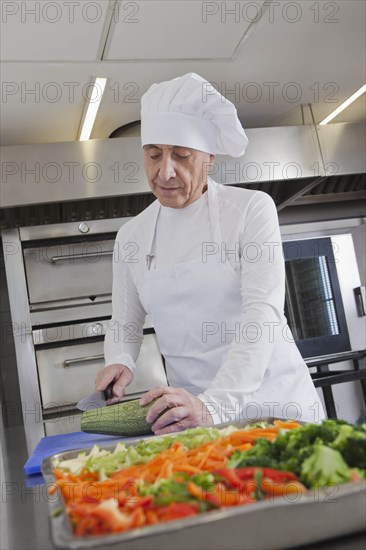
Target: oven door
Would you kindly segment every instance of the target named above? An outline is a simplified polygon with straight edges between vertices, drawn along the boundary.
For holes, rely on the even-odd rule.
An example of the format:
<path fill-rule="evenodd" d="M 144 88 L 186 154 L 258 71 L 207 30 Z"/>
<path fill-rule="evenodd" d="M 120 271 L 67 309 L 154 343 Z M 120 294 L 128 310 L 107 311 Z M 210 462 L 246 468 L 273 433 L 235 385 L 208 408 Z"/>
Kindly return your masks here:
<path fill-rule="evenodd" d="M 323 237 L 315 239 L 307 239 L 296 241 L 285 241 L 283 245 L 285 259 L 286 283 L 285 314 L 297 345 L 303 357 L 307 358 L 343 352 L 351 349 L 342 296 L 337 271 L 338 258 L 334 257 L 334 245 L 331 239 Z"/>
<path fill-rule="evenodd" d="M 30 247 L 23 250 L 25 268 L 28 286 L 29 300 L 30 304 L 38 304 L 63 300 L 89 298 L 92 302 L 98 296 L 111 294 L 112 280 L 112 260 L 114 240 L 98 240 L 79 242 L 72 241 L 61 244 L 54 244 Z"/>

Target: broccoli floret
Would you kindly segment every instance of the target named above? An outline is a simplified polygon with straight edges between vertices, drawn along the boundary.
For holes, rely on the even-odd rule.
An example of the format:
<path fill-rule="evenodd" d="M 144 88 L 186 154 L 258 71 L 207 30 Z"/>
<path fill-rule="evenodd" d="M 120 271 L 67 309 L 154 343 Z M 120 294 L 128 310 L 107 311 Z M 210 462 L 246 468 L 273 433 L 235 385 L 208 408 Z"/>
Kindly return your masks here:
<path fill-rule="evenodd" d="M 298 475 L 300 474 L 301 466 L 304 459 L 308 457 L 311 452 L 312 446 L 318 433 L 316 425 L 314 431 L 314 425 L 309 425 L 286 432 L 280 433 L 275 440 L 273 444 L 276 454 L 281 465 L 281 469 L 292 471 Z"/>
<path fill-rule="evenodd" d="M 364 423 L 354 425 L 354 427 L 356 430 L 366 434 L 366 422 L 362 422 Z"/>
<path fill-rule="evenodd" d="M 260 438 L 255 441 L 253 447 L 245 452 L 245 456 L 260 457 L 276 458 L 276 453 L 272 442 L 264 438 Z"/>
<path fill-rule="evenodd" d="M 327 446 L 318 443 L 313 446 L 313 453 L 302 463 L 300 479 L 303 483 L 309 487 L 323 487 L 336 484 L 343 483 L 350 481 L 352 476 L 352 471 L 344 461 L 340 452 Z"/>
<path fill-rule="evenodd" d="M 331 447 L 339 451 L 342 455 L 348 466 L 355 467 L 362 469 L 366 469 L 366 431 L 361 427 L 355 427 L 348 425 L 343 425 L 340 430 L 336 439 L 332 442 Z"/>
<path fill-rule="evenodd" d="M 302 463 L 313 453 L 314 446 L 310 445 L 297 450 L 295 454 L 281 461 L 279 469 L 286 471 L 290 471 L 294 473 L 298 476 L 300 476 Z"/>
<path fill-rule="evenodd" d="M 340 420 L 325 420 L 320 425 L 314 424 L 308 424 L 299 428 L 281 432 L 273 443 L 276 454 L 280 461 L 282 470 L 288 470 L 300 475 L 303 462 L 312 454 L 314 444 L 322 444 L 326 445 L 332 442 L 336 438 L 342 427 L 348 424 L 344 421 Z"/>
<path fill-rule="evenodd" d="M 320 425 L 316 425 L 318 429 L 318 438 L 322 440 L 326 444 L 332 442 L 338 435 L 340 431 L 344 425 L 349 425 L 345 420 L 328 419 L 323 421 Z"/>
<path fill-rule="evenodd" d="M 245 467 L 260 467 L 276 469 L 281 469 L 279 463 L 275 460 L 271 458 L 262 456 L 261 457 L 247 456 L 243 453 L 240 463 L 234 466 L 238 468 Z"/>
<path fill-rule="evenodd" d="M 235 451 L 229 461 L 229 467 L 235 468 L 249 466 L 258 466 L 274 468 L 278 468 L 278 463 L 273 443 L 263 438 L 260 438 L 255 441 L 252 448 L 243 452 Z"/>
<path fill-rule="evenodd" d="M 283 458 L 291 457 L 295 453 L 300 449 L 310 445 L 315 438 L 310 436 L 309 430 L 305 430 L 306 426 L 302 428 L 297 428 L 290 431 L 282 432 L 279 433 L 273 444 L 275 448 L 277 455 Z"/>
<path fill-rule="evenodd" d="M 342 427 L 348 424 L 344 421 L 340 420 L 325 420 L 321 425 L 312 424 L 308 424 L 299 428 L 294 429 L 280 433 L 274 442 L 275 451 L 281 462 L 291 465 L 291 471 L 299 473 L 302 462 L 309 454 L 306 448 L 311 447 L 316 443 L 321 443 L 326 445 L 330 443 L 336 438 Z"/>

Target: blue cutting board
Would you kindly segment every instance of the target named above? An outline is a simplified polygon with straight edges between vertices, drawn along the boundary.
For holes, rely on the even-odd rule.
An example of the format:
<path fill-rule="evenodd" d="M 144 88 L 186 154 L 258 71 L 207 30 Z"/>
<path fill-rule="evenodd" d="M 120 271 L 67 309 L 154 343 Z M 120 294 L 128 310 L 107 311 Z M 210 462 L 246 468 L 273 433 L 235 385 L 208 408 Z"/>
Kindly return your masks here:
<path fill-rule="evenodd" d="M 66 451 L 91 447 L 95 444 L 110 444 L 119 440 L 126 442 L 137 438 L 124 438 L 120 436 L 109 436 L 98 434 L 90 434 L 83 432 L 72 432 L 74 433 L 61 434 L 42 438 L 23 467 L 24 474 L 28 476 L 41 473 L 41 466 L 44 459 L 55 454 Z M 142 435 L 139 439 L 143 439 Z"/>

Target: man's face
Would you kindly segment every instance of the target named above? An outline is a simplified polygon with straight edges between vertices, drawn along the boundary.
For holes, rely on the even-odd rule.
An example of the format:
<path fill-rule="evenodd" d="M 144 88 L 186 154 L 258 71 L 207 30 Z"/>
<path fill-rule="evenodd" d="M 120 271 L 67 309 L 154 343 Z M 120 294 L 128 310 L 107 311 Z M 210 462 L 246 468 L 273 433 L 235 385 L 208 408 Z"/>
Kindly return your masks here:
<path fill-rule="evenodd" d="M 207 153 L 186 147 L 154 144 L 154 145 L 144 145 L 144 165 L 149 184 L 152 191 L 162 205 L 173 208 L 183 208 L 198 199 L 207 188 L 207 173 L 209 166 L 215 161 L 215 156 Z"/>

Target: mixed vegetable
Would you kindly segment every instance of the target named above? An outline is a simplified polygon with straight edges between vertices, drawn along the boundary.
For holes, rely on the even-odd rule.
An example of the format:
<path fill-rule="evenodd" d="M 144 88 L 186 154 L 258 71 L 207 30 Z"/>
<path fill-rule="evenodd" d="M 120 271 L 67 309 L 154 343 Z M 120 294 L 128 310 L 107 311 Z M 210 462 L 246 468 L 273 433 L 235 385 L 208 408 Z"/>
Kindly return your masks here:
<path fill-rule="evenodd" d="M 231 467 L 244 466 L 264 466 L 284 470 L 288 470 L 298 475 L 300 480 L 309 488 L 327 486 L 364 478 L 366 466 L 366 424 L 358 425 L 351 425 L 341 420 L 325 420 L 321 425 L 309 424 L 290 431 L 279 433 L 273 444 L 263 439 L 257 440 L 251 449 L 244 453 L 235 451 L 228 462 Z"/>
<path fill-rule="evenodd" d="M 135 446 L 126 447 L 121 441 L 112 453 L 95 446 L 89 454 L 81 453 L 77 458 L 54 463 L 55 483 L 50 486 L 49 493 L 61 491 L 76 536 L 116 533 L 139 527 L 177 519 L 221 508 L 254 503 L 259 500 L 304 493 L 310 488 L 327 486 L 365 478 L 366 458 L 366 425 L 354 426 L 343 421 L 327 420 L 321 424 L 300 426 L 297 422 L 276 421 L 272 424 L 261 422 L 242 429 L 231 427 L 220 430 L 213 428 L 195 428 L 176 435 L 141 441 Z"/>

